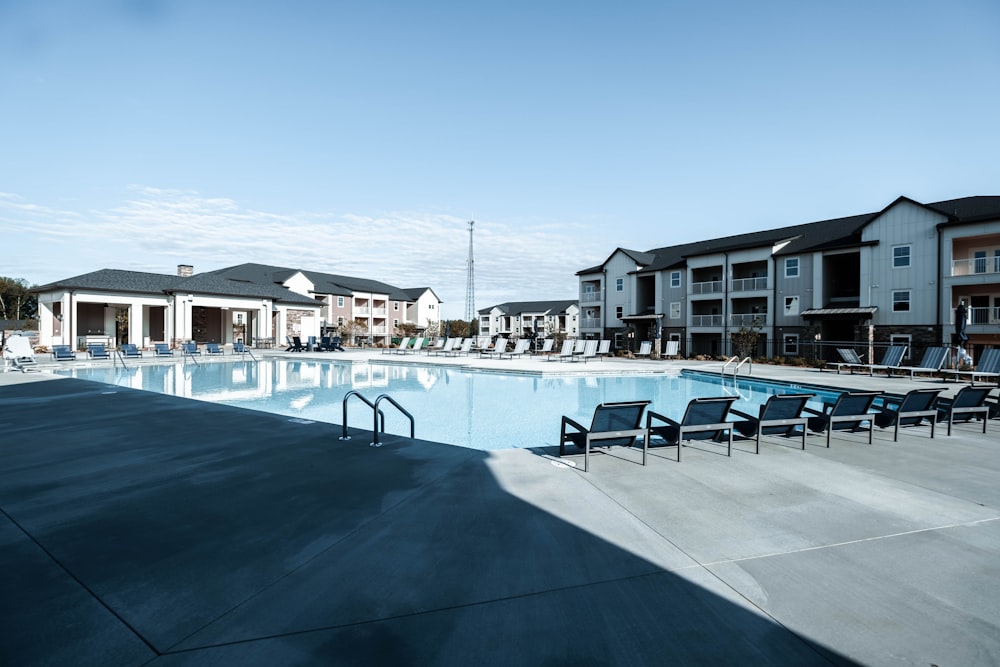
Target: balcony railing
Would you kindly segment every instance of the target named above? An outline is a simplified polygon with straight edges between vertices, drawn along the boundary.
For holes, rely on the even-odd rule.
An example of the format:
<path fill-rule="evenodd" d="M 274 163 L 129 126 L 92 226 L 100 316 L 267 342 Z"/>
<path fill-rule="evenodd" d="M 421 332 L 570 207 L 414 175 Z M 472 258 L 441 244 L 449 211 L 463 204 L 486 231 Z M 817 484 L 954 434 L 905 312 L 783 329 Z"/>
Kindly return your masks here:
<path fill-rule="evenodd" d="M 365 306 L 354 306 L 352 313 L 355 315 L 362 316 L 360 315 L 366 316 L 371 314 L 372 308 Z"/>
<path fill-rule="evenodd" d="M 762 277 L 740 278 L 732 280 L 732 291 L 736 292 L 745 291 L 766 290 L 768 286 L 767 283 L 769 279 L 766 276 Z"/>
<path fill-rule="evenodd" d="M 708 294 L 721 293 L 723 290 L 723 281 L 711 281 L 709 282 L 700 282 L 692 283 L 691 287 L 692 289 L 692 294 Z"/>
<path fill-rule="evenodd" d="M 723 316 L 716 314 L 714 315 L 692 315 L 692 320 L 691 327 L 721 327 L 723 323 Z"/>
<path fill-rule="evenodd" d="M 995 274 L 1000 273 L 1000 256 L 995 256 L 991 257 L 982 257 L 969 259 L 957 260 L 952 260 L 952 276 L 961 276 L 987 274 Z"/>
<path fill-rule="evenodd" d="M 374 308 L 372 311 L 372 315 L 376 317 L 386 317 L 388 313 L 387 308 Z"/>
<path fill-rule="evenodd" d="M 369 332 L 373 335 L 384 335 L 388 334 L 388 328 L 383 326 L 373 326 Z"/>
<path fill-rule="evenodd" d="M 603 297 L 603 290 L 585 290 L 580 293 L 580 302 L 585 303 L 600 302 Z"/>
<path fill-rule="evenodd" d="M 732 313 L 730 316 L 731 325 L 735 327 L 751 327 L 755 325 L 762 326 L 766 323 L 766 313 Z"/>
<path fill-rule="evenodd" d="M 583 318 L 580 320 L 581 324 L 581 328 L 586 329 L 595 329 L 601 327 L 601 322 L 600 318 Z"/>
<path fill-rule="evenodd" d="M 1000 323 L 1000 306 L 995 307 L 974 307 L 969 309 L 971 325 L 987 325 Z"/>

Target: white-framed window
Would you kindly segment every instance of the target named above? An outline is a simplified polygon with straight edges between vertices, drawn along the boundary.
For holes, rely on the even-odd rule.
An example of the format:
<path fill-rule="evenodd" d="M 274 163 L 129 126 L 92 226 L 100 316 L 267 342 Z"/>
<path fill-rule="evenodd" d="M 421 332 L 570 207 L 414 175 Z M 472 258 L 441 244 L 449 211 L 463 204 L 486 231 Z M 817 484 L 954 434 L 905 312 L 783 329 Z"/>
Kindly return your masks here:
<path fill-rule="evenodd" d="M 784 314 L 788 316 L 794 316 L 799 314 L 799 296 L 788 296 L 784 297 Z"/>
<path fill-rule="evenodd" d="M 799 356 L 799 338 L 798 334 L 783 334 L 783 352 L 784 356 Z"/>
<path fill-rule="evenodd" d="M 394 318 L 393 321 L 393 329 L 398 328 L 399 324 L 399 320 Z"/>
<path fill-rule="evenodd" d="M 910 360 L 911 345 L 912 339 L 910 334 L 891 334 L 889 338 L 890 345 L 902 345 L 906 347 L 906 350 L 903 358 L 904 362 Z"/>
<path fill-rule="evenodd" d="M 669 315 L 670 319 L 681 319 L 681 302 L 677 301 L 678 302 L 671 302 L 670 305 Z"/>
<path fill-rule="evenodd" d="M 911 294 L 910 290 L 894 290 L 892 293 L 892 308 L 893 312 L 910 312 Z"/>
<path fill-rule="evenodd" d="M 784 263 L 785 271 L 785 278 L 794 278 L 799 276 L 799 258 L 786 258 Z"/>
<path fill-rule="evenodd" d="M 398 311 L 399 309 L 399 303 L 398 301 L 394 301 L 393 304 L 393 309 L 394 311 Z M 433 307 L 433 304 L 431 304 L 431 307 Z"/>
<path fill-rule="evenodd" d="M 911 266 L 911 246 L 908 245 L 893 246 L 893 268 L 906 268 Z"/>
<path fill-rule="evenodd" d="M 343 308 L 345 303 L 344 297 L 342 296 L 338 296 L 337 299 L 337 307 Z"/>
<path fill-rule="evenodd" d="M 343 316 L 338 316 L 337 321 L 338 326 L 343 326 L 343 325 L 345 321 Z"/>
<path fill-rule="evenodd" d="M 428 309 L 433 310 L 436 308 L 436 304 L 432 303 L 431 303 L 429 304 L 428 305 Z"/>
<path fill-rule="evenodd" d="M 616 279 L 616 291 L 620 292 L 624 291 L 624 278 L 620 277 Z"/>
<path fill-rule="evenodd" d="M 616 309 L 616 317 L 620 320 L 623 316 L 623 306 L 617 306 Z"/>
<path fill-rule="evenodd" d="M 673 271 L 670 275 L 670 288 L 679 288 L 681 285 L 681 271 Z"/>

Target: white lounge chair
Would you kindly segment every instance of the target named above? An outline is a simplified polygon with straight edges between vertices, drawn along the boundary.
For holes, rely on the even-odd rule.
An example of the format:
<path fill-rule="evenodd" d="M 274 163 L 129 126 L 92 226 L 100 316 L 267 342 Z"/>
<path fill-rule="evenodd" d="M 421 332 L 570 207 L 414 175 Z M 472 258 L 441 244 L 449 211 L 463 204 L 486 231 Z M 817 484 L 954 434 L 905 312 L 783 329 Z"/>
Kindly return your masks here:
<path fill-rule="evenodd" d="M 397 348 L 384 348 L 382 351 L 383 354 L 402 354 L 405 349 L 409 346 L 410 342 L 410 337 L 404 337 L 400 342 Z"/>
<path fill-rule="evenodd" d="M 504 337 L 498 337 L 495 342 L 492 348 L 488 349 L 480 349 L 480 358 L 501 358 L 506 351 L 506 348 L 508 343 L 508 339 Z"/>
<path fill-rule="evenodd" d="M 514 359 L 512 358 L 521 356 L 528 352 L 531 341 L 525 337 L 517 341 L 513 350 L 510 353 L 500 352 L 498 356 L 500 359 L 507 358 Z"/>
<path fill-rule="evenodd" d="M 544 339 L 542 347 L 538 352 L 542 354 L 548 354 L 552 353 L 553 349 L 554 339 L 548 338 Z"/>
<path fill-rule="evenodd" d="M 676 340 L 667 340 L 666 345 L 664 356 L 668 358 L 675 358 L 679 357 L 679 349 L 680 341 Z"/>
<path fill-rule="evenodd" d="M 470 355 L 475 339 L 470 337 L 463 340 L 460 347 L 453 348 L 451 352 L 447 353 L 446 356 L 458 356 L 459 354 Z"/>
<path fill-rule="evenodd" d="M 453 351 L 457 340 L 461 339 L 449 338 L 444 341 L 442 346 L 427 350 L 429 356 L 448 355 Z"/>
<path fill-rule="evenodd" d="M 599 343 L 596 353 L 598 357 L 602 358 L 610 355 L 610 349 L 611 341 L 608 339 L 602 339 Z"/>
<path fill-rule="evenodd" d="M 583 361 L 585 364 L 588 359 L 597 358 L 597 353 L 599 341 L 595 340 L 586 340 L 584 343 L 584 350 L 579 354 L 574 354 L 570 360 L 574 362 L 579 361 Z"/>
<path fill-rule="evenodd" d="M 642 341 L 640 345 L 640 349 L 635 354 L 636 357 L 644 357 L 649 358 L 651 354 L 652 346 L 651 341 Z"/>
<path fill-rule="evenodd" d="M 33 349 L 28 338 L 19 334 L 8 337 L 3 350 L 3 357 L 5 366 L 9 363 L 15 368 L 23 372 L 27 372 L 29 366 L 37 364 Z"/>

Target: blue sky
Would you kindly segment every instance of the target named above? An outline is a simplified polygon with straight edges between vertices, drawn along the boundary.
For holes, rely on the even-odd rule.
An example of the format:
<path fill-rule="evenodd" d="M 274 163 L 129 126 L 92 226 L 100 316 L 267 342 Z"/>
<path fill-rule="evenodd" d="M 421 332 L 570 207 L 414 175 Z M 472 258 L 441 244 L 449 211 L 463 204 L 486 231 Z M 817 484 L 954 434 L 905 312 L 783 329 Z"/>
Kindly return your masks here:
<path fill-rule="evenodd" d="M 505 2 L 263 2 L 100 0 L 84 2 L 0 0 L 0 229 L 4 238 L 0 274 L 40 284 L 105 267 L 172 273 L 180 262 L 201 271 L 252 261 L 381 279 L 402 287 L 430 285 L 444 301 L 446 318 L 464 316 L 468 219 L 476 218 L 476 307 L 508 301 L 576 297 L 575 271 L 601 262 L 617 247 L 643 249 L 879 210 L 901 194 L 923 201 L 1000 193 L 1000 3 L 990 0 L 883 2 Z"/>

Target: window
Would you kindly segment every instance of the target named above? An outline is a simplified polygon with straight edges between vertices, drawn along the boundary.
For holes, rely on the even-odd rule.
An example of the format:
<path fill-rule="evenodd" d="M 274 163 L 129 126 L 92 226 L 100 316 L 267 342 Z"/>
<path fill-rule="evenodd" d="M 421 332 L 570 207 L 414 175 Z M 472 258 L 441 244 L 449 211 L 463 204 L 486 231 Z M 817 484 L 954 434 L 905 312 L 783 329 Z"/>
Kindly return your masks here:
<path fill-rule="evenodd" d="M 617 278 L 616 281 L 616 291 L 621 292 L 624 290 L 624 278 Z"/>
<path fill-rule="evenodd" d="M 681 319 L 681 302 L 670 302 L 670 308 L 669 315 L 670 319 Z"/>
<path fill-rule="evenodd" d="M 905 268 L 911 265 L 911 245 L 905 245 L 903 246 L 897 246 L 893 247 L 893 268 Z"/>
<path fill-rule="evenodd" d="M 616 309 L 616 317 L 620 320 L 623 316 L 623 306 L 617 306 Z"/>
<path fill-rule="evenodd" d="M 399 320 L 397 319 L 393 319 L 393 329 L 398 328 L 399 324 Z"/>
<path fill-rule="evenodd" d="M 433 310 L 435 309 L 435 305 L 434 303 L 430 303 L 429 305 L 428 303 L 428 309 Z"/>
<path fill-rule="evenodd" d="M 673 271 L 670 275 L 670 287 L 677 288 L 681 286 L 681 275 L 680 271 Z"/>
<path fill-rule="evenodd" d="M 786 356 L 799 356 L 799 338 L 798 334 L 784 334 L 783 339 L 783 354 Z"/>
<path fill-rule="evenodd" d="M 975 251 L 974 256 L 974 273 L 986 273 L 986 251 Z"/>
<path fill-rule="evenodd" d="M 394 301 L 393 304 L 393 309 L 394 311 L 398 311 L 399 309 L 399 303 L 398 301 Z"/>
<path fill-rule="evenodd" d="M 906 347 L 903 359 L 905 361 L 909 361 L 910 357 L 911 343 L 911 334 L 890 334 L 889 341 L 890 345 L 901 345 Z"/>
<path fill-rule="evenodd" d="M 794 316 L 799 314 L 799 296 L 789 296 L 784 298 L 784 314 L 790 316 Z"/>
<path fill-rule="evenodd" d="M 910 296 L 911 294 L 909 290 L 900 290 L 898 291 L 892 291 L 892 297 L 893 303 L 892 308 L 893 312 L 910 312 Z"/>
<path fill-rule="evenodd" d="M 338 326 L 342 326 L 344 323 L 344 318 L 343 316 L 339 316 L 337 319 L 337 322 Z"/>
<path fill-rule="evenodd" d="M 344 307 L 344 297 L 342 296 L 338 296 L 337 299 L 337 307 L 341 307 L 340 308 Z"/>
<path fill-rule="evenodd" d="M 799 277 L 799 258 L 785 258 L 785 277 L 790 278 Z"/>

